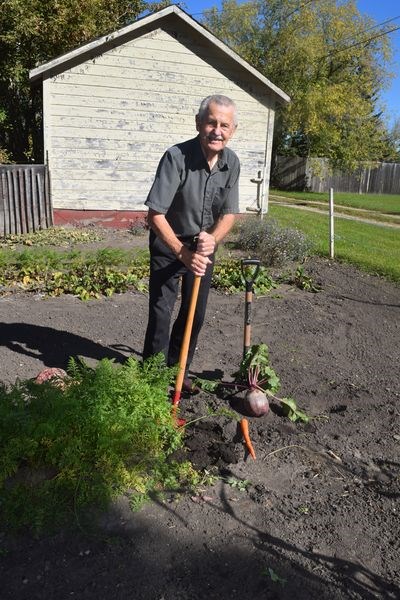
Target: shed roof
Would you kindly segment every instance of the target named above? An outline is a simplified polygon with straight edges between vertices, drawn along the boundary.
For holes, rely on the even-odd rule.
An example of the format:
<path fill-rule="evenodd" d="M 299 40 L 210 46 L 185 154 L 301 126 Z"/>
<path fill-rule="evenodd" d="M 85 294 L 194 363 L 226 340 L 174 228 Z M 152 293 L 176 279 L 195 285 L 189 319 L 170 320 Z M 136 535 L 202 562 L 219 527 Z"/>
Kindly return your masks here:
<path fill-rule="evenodd" d="M 54 59 L 30 71 L 30 81 L 33 82 L 45 79 L 63 71 L 92 57 L 97 56 L 110 49 L 118 46 L 133 38 L 157 27 L 162 27 L 163 23 L 170 23 L 174 20 L 187 25 L 192 32 L 197 32 L 218 50 L 225 54 L 228 59 L 232 60 L 258 81 L 267 87 L 269 92 L 273 94 L 280 103 L 290 102 L 289 96 L 248 63 L 199 23 L 176 5 L 171 5 L 155 13 L 146 16 L 123 28 L 94 40 Z"/>

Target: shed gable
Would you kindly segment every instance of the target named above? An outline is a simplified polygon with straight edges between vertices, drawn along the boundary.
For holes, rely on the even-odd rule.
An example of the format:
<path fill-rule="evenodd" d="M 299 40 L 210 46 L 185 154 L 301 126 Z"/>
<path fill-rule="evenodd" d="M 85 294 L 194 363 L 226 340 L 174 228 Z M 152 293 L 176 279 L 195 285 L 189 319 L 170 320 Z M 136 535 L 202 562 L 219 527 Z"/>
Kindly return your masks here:
<path fill-rule="evenodd" d="M 268 174 L 275 100 L 262 83 L 256 81 L 238 65 L 229 60 L 197 32 L 190 31 L 186 24 L 175 22 L 139 35 L 44 80 L 44 139 L 51 172 L 53 207 L 64 209 L 142 210 L 161 154 L 170 146 L 196 135 L 194 117 L 201 100 L 211 93 L 223 93 L 233 98 L 238 105 L 239 127 L 229 146 L 238 153 L 242 166 L 240 194 L 242 210 L 255 199 L 256 187 L 251 181 L 259 170 Z"/>

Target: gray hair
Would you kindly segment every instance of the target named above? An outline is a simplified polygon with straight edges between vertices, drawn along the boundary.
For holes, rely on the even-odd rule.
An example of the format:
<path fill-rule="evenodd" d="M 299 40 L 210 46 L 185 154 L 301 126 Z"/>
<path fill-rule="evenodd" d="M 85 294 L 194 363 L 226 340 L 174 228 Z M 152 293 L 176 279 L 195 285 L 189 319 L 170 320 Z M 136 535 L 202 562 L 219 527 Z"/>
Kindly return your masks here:
<path fill-rule="evenodd" d="M 219 94 L 215 94 L 207 97 L 203 99 L 200 105 L 197 117 L 201 123 L 209 109 L 210 104 L 214 103 L 218 105 L 229 107 L 233 107 L 234 111 L 234 126 L 236 127 L 238 123 L 236 105 L 234 101 L 228 97 L 224 95 Z"/>

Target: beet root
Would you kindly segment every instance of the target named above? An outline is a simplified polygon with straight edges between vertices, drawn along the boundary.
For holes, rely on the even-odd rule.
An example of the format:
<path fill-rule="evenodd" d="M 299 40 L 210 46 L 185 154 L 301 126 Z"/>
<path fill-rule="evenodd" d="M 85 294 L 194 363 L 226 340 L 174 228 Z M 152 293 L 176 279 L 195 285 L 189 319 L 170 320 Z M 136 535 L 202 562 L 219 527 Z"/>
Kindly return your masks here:
<path fill-rule="evenodd" d="M 246 393 L 244 399 L 244 406 L 249 415 L 256 417 L 260 417 L 268 413 L 269 409 L 269 404 L 268 399 L 266 395 L 262 390 L 255 388 L 250 388 Z"/>

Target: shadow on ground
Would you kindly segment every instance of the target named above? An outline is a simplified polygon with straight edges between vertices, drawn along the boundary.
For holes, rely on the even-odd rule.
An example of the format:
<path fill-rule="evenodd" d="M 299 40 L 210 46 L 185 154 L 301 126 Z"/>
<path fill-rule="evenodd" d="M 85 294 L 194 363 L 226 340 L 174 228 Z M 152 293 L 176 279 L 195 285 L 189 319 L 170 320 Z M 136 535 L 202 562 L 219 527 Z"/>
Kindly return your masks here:
<path fill-rule="evenodd" d="M 371 600 L 378 598 L 392 600 L 399 597 L 400 589 L 355 561 L 346 560 L 311 551 L 269 534 L 267 526 L 250 524 L 242 518 L 229 498 L 229 487 L 224 486 L 215 501 L 209 500 L 204 503 L 204 515 L 203 536 L 198 527 L 195 541 L 190 520 L 185 517 L 190 509 L 190 500 L 186 498 L 177 505 L 157 501 L 126 521 L 126 507 L 117 504 L 102 520 L 101 528 L 88 534 L 83 531 L 65 531 L 35 540 L 28 537 L 5 541 L 1 567 L 3 600 L 56 599 L 61 600 L 72 597 L 91 600 L 228 600 L 235 598 L 247 600 L 341 600 L 348 598 Z M 229 521 L 230 536 L 223 539 L 212 534 L 207 525 L 206 516 L 213 512 L 213 523 L 218 522 L 218 513 L 225 524 Z M 8 567 L 12 568 L 13 578 L 7 577 Z M 29 578 L 24 569 L 29 564 Z"/>
<path fill-rule="evenodd" d="M 0 344 L 13 352 L 40 360 L 46 367 L 57 367 L 65 369 L 67 367 L 69 358 L 81 356 L 87 358 L 98 360 L 105 358 L 113 359 L 117 362 L 124 362 L 127 357 L 122 351 L 133 353 L 134 350 L 125 346 L 119 348 L 108 347 L 68 331 L 59 330 L 49 327 L 20 323 L 0 323 Z"/>

